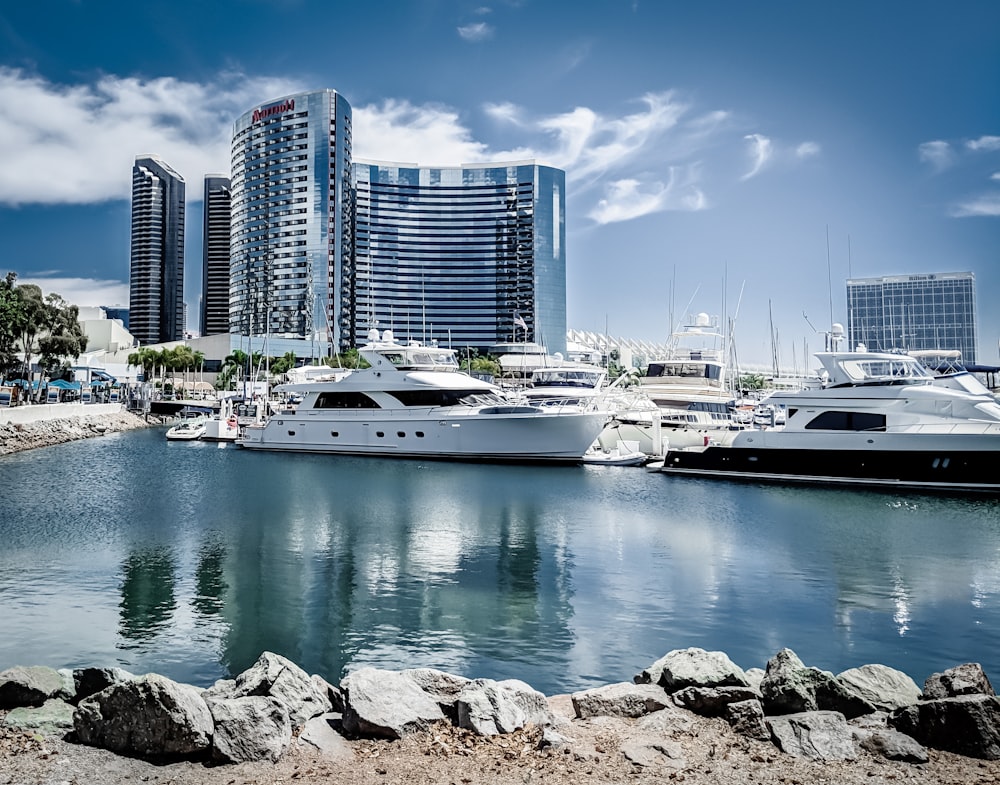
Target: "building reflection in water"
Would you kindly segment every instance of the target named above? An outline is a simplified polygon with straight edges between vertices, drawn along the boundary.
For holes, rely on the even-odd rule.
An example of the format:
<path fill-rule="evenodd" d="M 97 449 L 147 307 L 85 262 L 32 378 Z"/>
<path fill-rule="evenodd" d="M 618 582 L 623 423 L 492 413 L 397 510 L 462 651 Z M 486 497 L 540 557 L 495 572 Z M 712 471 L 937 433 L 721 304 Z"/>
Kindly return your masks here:
<path fill-rule="evenodd" d="M 123 639 L 119 644 L 119 648 L 131 648 L 154 637 L 168 628 L 177 606 L 175 584 L 177 567 L 175 555 L 169 545 L 130 550 L 122 565 L 119 635 Z"/>

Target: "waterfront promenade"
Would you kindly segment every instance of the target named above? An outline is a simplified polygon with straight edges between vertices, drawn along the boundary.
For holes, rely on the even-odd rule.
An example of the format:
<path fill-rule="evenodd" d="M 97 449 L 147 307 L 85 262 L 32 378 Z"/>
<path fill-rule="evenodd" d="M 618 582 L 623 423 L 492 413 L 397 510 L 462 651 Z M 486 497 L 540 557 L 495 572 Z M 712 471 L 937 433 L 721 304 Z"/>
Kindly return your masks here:
<path fill-rule="evenodd" d="M 126 410 L 122 404 L 95 404 L 61 403 L 29 405 L 0 409 L 0 455 L 73 441 L 96 436 L 146 427 L 150 424 L 140 416 Z"/>

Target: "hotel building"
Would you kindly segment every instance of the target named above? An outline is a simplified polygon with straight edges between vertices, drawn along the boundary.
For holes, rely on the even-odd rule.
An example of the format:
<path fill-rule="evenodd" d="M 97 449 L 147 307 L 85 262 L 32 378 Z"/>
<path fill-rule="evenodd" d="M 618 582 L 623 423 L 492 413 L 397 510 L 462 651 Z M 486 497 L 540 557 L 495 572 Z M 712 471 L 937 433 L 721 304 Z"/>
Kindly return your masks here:
<path fill-rule="evenodd" d="M 355 262 L 351 316 L 352 342 L 362 344 L 370 328 L 392 329 L 397 339 L 437 340 L 440 345 L 486 349 L 497 343 L 532 341 L 546 346 L 549 352 L 565 352 L 566 333 L 565 202 L 565 172 L 530 162 L 472 164 L 437 168 L 401 163 L 357 162 L 353 165 L 355 193 Z"/>
<path fill-rule="evenodd" d="M 136 156 L 132 172 L 129 329 L 134 337 L 143 345 L 184 339 L 184 304 L 183 299 L 185 204 L 185 184 L 183 178 L 159 158 L 149 155 Z"/>
<path fill-rule="evenodd" d="M 222 175 L 206 175 L 204 179 L 203 247 L 202 290 L 200 324 L 201 336 L 229 333 L 230 235 L 231 184 L 229 177 Z"/>
<path fill-rule="evenodd" d="M 349 308 L 353 294 L 351 169 L 351 106 L 333 89 L 292 94 L 255 107 L 235 120 L 231 148 L 231 241 L 230 250 L 229 331 L 243 335 L 314 339 L 345 349 L 353 330 Z"/>
<path fill-rule="evenodd" d="M 961 352 L 963 360 L 969 363 L 977 362 L 977 332 L 974 273 L 959 272 L 880 277 L 847 280 L 848 340 L 851 349 L 862 343 L 872 351 L 957 350 Z"/>

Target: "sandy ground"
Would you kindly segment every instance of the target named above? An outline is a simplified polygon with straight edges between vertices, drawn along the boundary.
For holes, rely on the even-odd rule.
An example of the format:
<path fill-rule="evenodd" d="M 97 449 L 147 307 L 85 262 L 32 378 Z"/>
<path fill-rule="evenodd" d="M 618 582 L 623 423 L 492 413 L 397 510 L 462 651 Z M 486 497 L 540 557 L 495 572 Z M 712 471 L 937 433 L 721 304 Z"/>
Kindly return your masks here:
<path fill-rule="evenodd" d="M 945 783 L 957 785 L 1000 783 L 1000 764 L 930 750 L 930 763 L 919 765 L 891 762 L 861 752 L 856 761 L 823 764 L 794 759 L 768 743 L 750 740 L 734 733 L 724 721 L 692 716 L 686 730 L 668 732 L 662 740 L 667 754 L 654 753 L 645 766 L 632 762 L 625 753 L 636 736 L 636 721 L 608 718 L 576 720 L 560 728 L 561 735 L 574 739 L 570 746 L 539 749 L 541 730 L 531 727 L 508 735 L 485 738 L 443 724 L 400 741 L 346 740 L 336 737 L 336 743 L 322 752 L 298 739 L 278 762 L 214 766 L 196 762 L 152 763 L 54 739 L 41 739 L 0 726 L 0 783 L 23 785 L 118 785 L 184 783 L 188 785 L 256 785 L 303 782 L 331 785 L 382 785 L 392 783 L 448 785 L 549 783 L 560 785 L 582 783 L 676 783 L 726 785 L 738 783 L 869 785 L 876 783 Z"/>

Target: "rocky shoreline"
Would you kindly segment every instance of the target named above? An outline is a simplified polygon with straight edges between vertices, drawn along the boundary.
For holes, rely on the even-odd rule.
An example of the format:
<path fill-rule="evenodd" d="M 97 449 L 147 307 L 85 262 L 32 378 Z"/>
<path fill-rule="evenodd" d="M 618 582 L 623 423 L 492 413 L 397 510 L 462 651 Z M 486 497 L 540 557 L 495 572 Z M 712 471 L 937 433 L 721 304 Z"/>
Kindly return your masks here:
<path fill-rule="evenodd" d="M 0 456 L 37 448 L 56 445 L 93 437 L 147 427 L 159 423 L 159 419 L 148 422 L 138 415 L 123 409 L 113 413 L 90 414 L 76 413 L 63 417 L 31 420 L 24 422 L 0 422 Z"/>
<path fill-rule="evenodd" d="M 0 770 L 12 782 L 83 782 L 98 769 L 105 784 L 147 779 L 207 785 L 310 779 L 331 784 L 390 782 L 520 782 L 639 781 L 716 782 L 1000 782 L 1000 702 L 981 667 L 970 662 L 927 677 L 922 690 L 907 675 L 882 665 L 865 665 L 837 675 L 804 665 L 790 649 L 779 651 L 763 669 L 742 670 L 723 653 L 692 648 L 672 651 L 627 681 L 548 698 L 519 680 L 470 679 L 426 668 L 395 671 L 361 667 L 335 686 L 278 655 L 265 652 L 248 671 L 203 689 L 154 674 L 137 676 L 119 669 L 15 667 L 0 674 Z"/>

